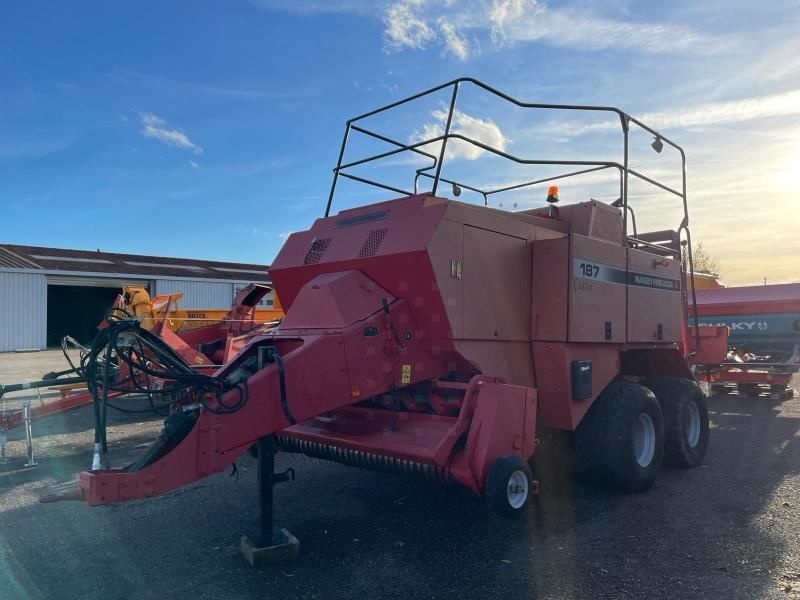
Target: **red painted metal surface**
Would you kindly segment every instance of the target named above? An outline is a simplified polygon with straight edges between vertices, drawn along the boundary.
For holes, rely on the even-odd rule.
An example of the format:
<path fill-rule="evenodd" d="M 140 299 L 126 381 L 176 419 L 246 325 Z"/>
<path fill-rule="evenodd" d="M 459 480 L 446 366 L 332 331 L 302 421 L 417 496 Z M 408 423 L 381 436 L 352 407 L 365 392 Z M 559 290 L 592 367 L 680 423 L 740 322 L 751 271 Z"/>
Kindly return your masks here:
<path fill-rule="evenodd" d="M 800 283 L 706 289 L 697 289 L 697 297 L 698 311 L 701 316 L 710 315 L 738 315 L 800 312 Z"/>
<path fill-rule="evenodd" d="M 260 342 L 269 342 L 277 347 L 282 356 L 286 384 L 287 412 L 279 400 L 279 374 L 275 367 L 259 370 L 248 380 L 249 400 L 239 411 L 229 414 L 215 414 L 204 410 L 190 433 L 178 446 L 155 463 L 135 473 L 88 472 L 81 475 L 80 481 L 85 500 L 92 505 L 157 494 L 226 468 L 253 442 L 264 435 L 283 430 L 291 424 L 289 414 L 300 422 L 349 404 L 362 395 L 386 393 L 394 382 L 400 383 L 404 378 L 403 364 L 411 365 L 409 382 L 428 380 L 445 374 L 446 366 L 427 349 L 413 339 L 401 343 L 396 334 L 398 324 L 412 325 L 405 301 L 395 302 L 386 313 L 381 306 L 388 293 L 377 285 L 370 285 L 363 275 L 353 272 L 352 278 L 364 284 L 351 288 L 337 287 L 337 278 L 318 276 L 307 283 L 296 296 L 299 306 L 304 306 L 306 296 L 316 296 L 322 287 L 329 287 L 328 294 L 341 300 L 349 298 L 351 305 L 364 307 L 361 313 L 347 312 L 354 321 L 341 329 L 332 328 L 311 333 L 306 330 L 283 330 L 252 340 L 250 350 Z M 355 341 L 362 339 L 364 327 L 373 327 L 378 333 L 366 346 Z M 230 390 L 225 400 L 228 405 L 235 401 L 238 391 Z M 236 360 L 240 362 L 249 354 L 246 348 Z"/>
<path fill-rule="evenodd" d="M 734 330 L 730 339 L 725 339 L 726 344 L 741 349 L 715 360 L 700 353 L 692 360 L 696 364 L 703 364 L 708 366 L 698 371 L 698 377 L 712 383 L 721 382 L 780 385 L 789 386 L 793 374 L 800 370 L 798 359 L 798 345 L 800 341 L 800 333 L 790 328 L 793 316 L 781 317 L 800 313 L 800 284 L 769 285 L 705 289 L 697 291 L 698 315 L 712 322 L 729 322 L 733 328 L 738 326 L 737 317 L 758 321 L 766 331 Z M 699 329 L 702 336 L 710 330 L 727 329 L 727 327 L 704 326 Z M 766 321 L 774 316 L 778 319 L 785 318 L 784 329 L 777 320 L 771 324 Z M 747 323 L 750 328 L 755 324 Z"/>
<path fill-rule="evenodd" d="M 723 326 L 702 326 L 697 332 L 694 327 L 689 328 L 687 339 L 691 356 L 691 362 L 696 365 L 717 365 L 725 361 L 728 353 L 728 328 Z M 697 340 L 699 334 L 699 346 Z"/>
<path fill-rule="evenodd" d="M 580 344 L 534 342 L 532 346 L 539 394 L 539 417 L 542 425 L 563 430 L 574 430 L 596 397 L 620 371 L 620 359 L 619 346 L 607 344 Z M 593 387 L 595 391 L 590 397 L 582 400 L 572 400 L 571 378 L 570 369 L 573 360 L 591 360 L 593 369 Z"/>
<path fill-rule="evenodd" d="M 794 373 L 775 373 L 756 367 L 749 369 L 742 369 L 735 367 L 731 367 L 720 371 L 710 371 L 710 378 L 701 372 L 700 377 L 710 383 L 724 382 L 735 383 L 743 383 L 764 384 L 789 386 Z"/>

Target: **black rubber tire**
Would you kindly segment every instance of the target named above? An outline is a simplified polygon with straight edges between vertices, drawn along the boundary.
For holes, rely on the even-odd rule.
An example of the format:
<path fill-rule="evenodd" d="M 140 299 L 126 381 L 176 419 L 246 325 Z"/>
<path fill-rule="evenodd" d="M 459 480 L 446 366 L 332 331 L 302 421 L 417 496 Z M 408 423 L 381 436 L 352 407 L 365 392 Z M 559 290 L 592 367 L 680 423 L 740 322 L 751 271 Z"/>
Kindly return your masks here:
<path fill-rule="evenodd" d="M 609 384 L 594 402 L 576 430 L 573 439 L 579 473 L 596 483 L 626 492 L 641 492 L 650 488 L 655 481 L 661 468 L 664 448 L 664 425 L 660 407 L 652 391 L 645 387 L 632 383 L 616 381 Z M 634 450 L 634 426 L 642 413 L 650 416 L 655 432 L 653 456 L 645 467 L 637 462 Z"/>
<path fill-rule="evenodd" d="M 498 514 L 507 517 L 515 517 L 520 515 L 526 508 L 533 492 L 533 479 L 530 467 L 526 461 L 515 455 L 504 455 L 497 458 L 492 465 L 488 474 L 485 484 L 485 498 L 490 508 Z M 509 502 L 508 489 L 511 484 L 511 476 L 517 472 L 521 472 L 527 480 L 527 494 L 523 502 L 518 506 L 514 506 Z"/>
<path fill-rule="evenodd" d="M 707 405 L 702 391 L 694 381 L 677 377 L 656 377 L 649 380 L 646 384 L 654 393 L 660 404 L 664 418 L 665 438 L 664 465 L 672 467 L 692 468 L 702 464 L 709 442 L 709 422 Z M 698 440 L 694 446 L 690 445 L 687 433 L 687 422 L 689 418 L 688 403 L 694 403 L 700 416 L 700 431 Z"/>

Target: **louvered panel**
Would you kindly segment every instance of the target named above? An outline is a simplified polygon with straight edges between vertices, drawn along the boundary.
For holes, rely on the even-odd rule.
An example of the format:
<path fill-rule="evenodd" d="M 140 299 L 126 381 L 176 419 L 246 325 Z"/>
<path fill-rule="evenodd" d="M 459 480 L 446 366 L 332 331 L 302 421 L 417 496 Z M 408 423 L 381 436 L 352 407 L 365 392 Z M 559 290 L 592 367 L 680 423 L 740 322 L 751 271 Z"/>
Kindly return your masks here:
<path fill-rule="evenodd" d="M 381 244 L 388 230 L 388 228 L 379 229 L 370 231 L 358 255 L 360 257 L 374 256 Z"/>

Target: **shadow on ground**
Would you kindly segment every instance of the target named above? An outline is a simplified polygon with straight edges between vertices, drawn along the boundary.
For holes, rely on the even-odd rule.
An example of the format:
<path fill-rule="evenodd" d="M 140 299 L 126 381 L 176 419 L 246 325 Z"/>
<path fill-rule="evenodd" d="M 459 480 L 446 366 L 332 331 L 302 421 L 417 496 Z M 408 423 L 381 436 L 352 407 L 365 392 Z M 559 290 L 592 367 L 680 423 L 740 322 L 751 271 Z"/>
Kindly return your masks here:
<path fill-rule="evenodd" d="M 522 519 L 511 521 L 490 515 L 481 500 L 459 489 L 438 487 L 427 482 L 344 467 L 296 455 L 278 455 L 278 468 L 295 467 L 299 479 L 275 489 L 278 520 L 301 540 L 301 558 L 258 572 L 247 566 L 238 552 L 239 536 L 256 528 L 255 464 L 248 456 L 239 462 L 239 479 L 219 474 L 158 499 L 92 508 L 73 502 L 38 505 L 34 495 L 59 471 L 58 463 L 84 460 L 80 453 L 52 459 L 38 472 L 7 471 L 0 475 L 0 588 L 29 598 L 354 598 L 428 597 L 433 598 L 800 598 L 800 520 L 796 512 L 800 503 L 798 433 L 800 426 L 800 403 L 726 398 L 712 400 L 712 441 L 705 466 L 691 471 L 665 470 L 653 490 L 639 495 L 620 495 L 588 487 L 559 476 L 557 468 L 543 475 L 542 498 Z M 125 444 L 142 444 L 145 436 L 133 433 Z"/>

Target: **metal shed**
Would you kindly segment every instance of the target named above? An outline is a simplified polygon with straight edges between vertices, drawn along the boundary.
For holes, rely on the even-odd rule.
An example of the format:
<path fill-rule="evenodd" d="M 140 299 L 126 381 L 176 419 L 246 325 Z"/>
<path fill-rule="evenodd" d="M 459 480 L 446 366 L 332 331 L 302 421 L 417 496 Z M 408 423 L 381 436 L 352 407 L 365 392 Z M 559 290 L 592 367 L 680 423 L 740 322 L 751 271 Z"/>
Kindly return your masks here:
<path fill-rule="evenodd" d="M 0 244 L 0 352 L 39 349 L 56 346 L 63 335 L 70 334 L 82 341 L 89 341 L 98 322 L 123 285 L 141 285 L 147 287 L 152 295 L 176 292 L 184 293 L 179 306 L 192 309 L 228 308 L 237 290 L 252 282 L 269 282 L 266 265 L 127 254 L 6 244 Z"/>

